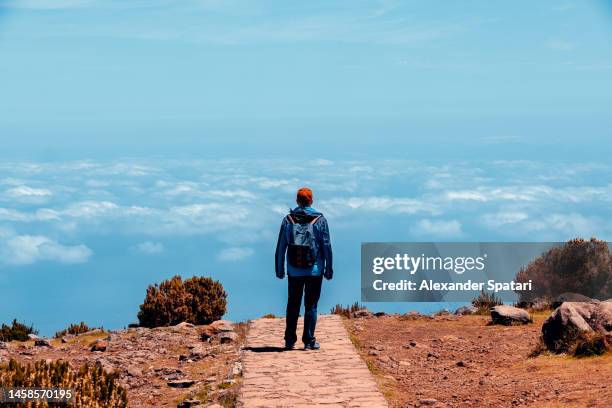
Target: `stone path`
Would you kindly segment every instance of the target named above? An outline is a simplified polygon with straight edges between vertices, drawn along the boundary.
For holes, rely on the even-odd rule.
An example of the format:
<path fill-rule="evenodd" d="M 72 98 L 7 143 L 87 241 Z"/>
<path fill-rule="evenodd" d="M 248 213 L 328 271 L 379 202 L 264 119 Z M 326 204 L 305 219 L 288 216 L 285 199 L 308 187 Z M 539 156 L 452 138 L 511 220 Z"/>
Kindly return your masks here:
<path fill-rule="evenodd" d="M 291 351 L 282 351 L 285 319 L 259 319 L 251 322 L 244 354 L 244 380 L 241 391 L 240 404 L 243 408 L 262 407 L 359 407 L 376 408 L 388 406 L 367 367 L 354 348 L 339 316 L 319 316 L 316 334 L 322 349 L 315 351 L 305 351 L 298 349 Z M 302 318 L 298 326 L 298 339 L 301 334 Z"/>

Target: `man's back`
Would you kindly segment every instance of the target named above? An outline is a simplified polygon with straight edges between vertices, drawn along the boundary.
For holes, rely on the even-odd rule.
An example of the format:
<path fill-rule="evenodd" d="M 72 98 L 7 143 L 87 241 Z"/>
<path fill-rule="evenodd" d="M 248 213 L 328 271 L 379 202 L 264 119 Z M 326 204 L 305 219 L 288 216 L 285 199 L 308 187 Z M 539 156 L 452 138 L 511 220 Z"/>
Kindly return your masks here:
<path fill-rule="evenodd" d="M 287 216 L 283 218 L 277 244 L 276 255 L 276 271 L 277 277 L 282 278 L 284 274 L 286 257 L 286 252 L 292 240 L 292 233 L 296 224 L 307 224 L 313 221 L 312 227 L 314 241 L 316 248 L 316 259 L 314 263 L 311 267 L 303 267 L 297 266 L 287 261 L 286 268 L 288 276 L 317 276 L 326 273 L 325 277 L 330 280 L 333 275 L 332 260 L 332 252 L 327 221 L 322 213 L 309 206 L 298 206 L 290 212 Z"/>
<path fill-rule="evenodd" d="M 323 276 L 329 280 L 333 277 L 332 254 L 331 243 L 327 221 L 323 215 L 312 207 L 312 191 L 307 188 L 298 189 L 296 202 L 299 205 L 283 218 L 278 238 L 275 256 L 275 272 L 278 279 L 283 279 L 286 271 L 288 276 L 288 296 L 286 316 L 285 345 L 286 349 L 292 349 L 297 341 L 296 331 L 299 313 L 304 296 L 304 328 L 302 339 L 305 349 L 316 350 L 319 346 L 314 335 L 317 318 L 317 306 L 320 295 Z"/>

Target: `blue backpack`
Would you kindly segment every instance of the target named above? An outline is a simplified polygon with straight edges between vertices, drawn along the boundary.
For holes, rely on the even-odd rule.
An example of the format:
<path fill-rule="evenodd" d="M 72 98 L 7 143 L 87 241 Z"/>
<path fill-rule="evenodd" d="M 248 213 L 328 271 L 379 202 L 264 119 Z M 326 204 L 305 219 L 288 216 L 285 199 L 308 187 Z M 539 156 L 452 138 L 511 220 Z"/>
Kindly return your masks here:
<path fill-rule="evenodd" d="M 321 215 L 311 215 L 292 212 L 286 216 L 291 226 L 290 238 L 288 244 L 287 254 L 288 263 L 297 268 L 312 268 L 316 261 L 318 250 L 314 233 L 314 225 Z"/>

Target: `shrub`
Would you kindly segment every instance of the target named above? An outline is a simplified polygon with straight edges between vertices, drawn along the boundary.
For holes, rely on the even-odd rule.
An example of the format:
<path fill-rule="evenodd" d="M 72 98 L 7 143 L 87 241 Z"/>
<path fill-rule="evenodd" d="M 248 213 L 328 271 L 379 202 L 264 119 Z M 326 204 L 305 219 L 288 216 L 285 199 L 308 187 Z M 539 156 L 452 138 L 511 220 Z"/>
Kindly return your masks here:
<path fill-rule="evenodd" d="M 588 240 L 576 238 L 561 246 L 552 248 L 520 270 L 517 274 L 515 280 L 522 283 L 532 280 L 534 290 L 527 292 L 519 292 L 519 302 L 529 302 L 535 299 L 554 298 L 560 293 L 573 292 L 592 298 L 603 300 L 612 297 L 612 259 L 606 242 L 592 238 Z"/>
<path fill-rule="evenodd" d="M 343 306 L 344 305 L 338 304 L 331 309 L 330 313 L 333 314 L 340 315 L 349 318 L 351 317 L 352 313 L 361 310 L 365 308 L 358 302 L 355 302 L 354 304 L 345 307 Z"/>
<path fill-rule="evenodd" d="M 572 354 L 576 357 L 587 357 L 603 355 L 605 353 L 609 350 L 610 346 L 605 336 L 600 333 L 581 333 L 577 338 L 572 350 Z"/>
<path fill-rule="evenodd" d="M 443 316 L 452 315 L 452 314 L 449 310 L 445 309 L 441 309 L 434 313 L 433 316 Z"/>
<path fill-rule="evenodd" d="M 4 341 L 6 342 L 15 340 L 20 341 L 26 341 L 29 339 L 28 334 L 38 334 L 38 331 L 33 328 L 33 326 L 28 326 L 22 323 L 20 323 L 15 319 L 14 319 L 11 326 L 4 324 L 0 327 L 0 341 Z"/>
<path fill-rule="evenodd" d="M 495 306 L 503 304 L 503 302 L 497 297 L 496 297 L 494 293 L 488 293 L 482 290 L 479 295 L 475 298 L 471 302 L 474 307 L 478 309 L 477 313 L 484 314 L 488 314 L 490 309 Z"/>
<path fill-rule="evenodd" d="M 219 282 L 207 277 L 193 277 L 184 281 L 177 275 L 168 280 L 164 281 L 160 284 L 150 285 L 147 290 L 147 294 L 138 314 L 140 326 L 147 327 L 154 327 L 174 325 L 183 322 L 187 322 L 198 325 L 207 324 L 219 319 L 226 313 L 226 293 Z"/>
<path fill-rule="evenodd" d="M 82 322 L 78 323 L 80 324 L 71 324 L 68 328 L 61 331 L 55 333 L 55 338 L 60 338 L 68 334 L 73 335 L 77 335 L 85 333 L 91 330 L 91 329 L 86 323 Z"/>
<path fill-rule="evenodd" d="M 44 402 L 34 405 L 23 403 L 18 403 L 11 406 L 22 408 L 34 406 L 42 408 L 52 407 L 67 407 L 72 406 L 92 408 L 122 408 L 127 407 L 127 391 L 117 383 L 118 373 L 106 373 L 99 362 L 94 365 L 85 364 L 78 370 L 72 369 L 67 362 L 59 360 L 48 363 L 44 359 L 33 364 L 22 365 L 12 358 L 7 364 L 0 366 L 0 388 L 22 387 L 47 388 L 57 387 L 71 389 L 73 394 L 70 403 L 49 403 Z"/>

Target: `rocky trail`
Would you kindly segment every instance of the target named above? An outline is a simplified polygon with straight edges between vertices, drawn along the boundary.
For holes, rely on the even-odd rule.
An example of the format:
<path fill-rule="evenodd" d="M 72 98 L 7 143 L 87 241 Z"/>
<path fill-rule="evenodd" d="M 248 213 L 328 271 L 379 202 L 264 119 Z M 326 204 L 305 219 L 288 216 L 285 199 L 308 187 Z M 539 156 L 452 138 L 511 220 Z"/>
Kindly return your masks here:
<path fill-rule="evenodd" d="M 364 407 L 372 408 L 387 407 L 387 403 L 377 387 L 373 377 L 353 346 L 339 316 L 333 315 L 319 316 L 317 327 L 317 339 L 321 344 L 321 350 L 307 351 L 298 349 L 287 351 L 282 350 L 285 320 L 262 318 L 251 322 L 243 355 L 243 381 L 238 404 L 246 408 L 263 407 Z M 298 328 L 302 326 L 301 319 Z"/>

